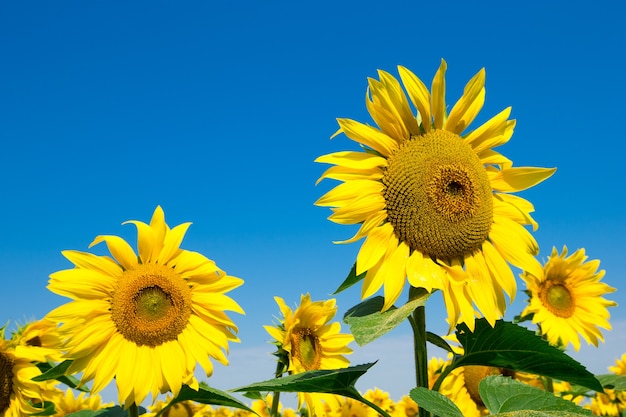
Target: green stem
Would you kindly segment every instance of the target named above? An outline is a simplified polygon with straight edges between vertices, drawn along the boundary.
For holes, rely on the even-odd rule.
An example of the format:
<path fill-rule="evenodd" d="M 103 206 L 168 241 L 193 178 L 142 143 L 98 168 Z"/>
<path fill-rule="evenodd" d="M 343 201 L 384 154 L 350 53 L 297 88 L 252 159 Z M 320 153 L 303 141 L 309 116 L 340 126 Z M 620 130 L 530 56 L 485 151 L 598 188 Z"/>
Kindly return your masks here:
<path fill-rule="evenodd" d="M 129 408 L 128 412 L 129 416 L 130 417 L 138 417 L 138 407 L 135 402 Z"/>
<path fill-rule="evenodd" d="M 280 396 L 280 391 L 275 391 L 273 395 L 273 398 L 270 412 L 270 416 L 273 417 L 278 417 L 279 400 Z M 278 359 L 275 377 L 278 378 L 282 377 L 283 371 L 284 371 L 284 367 L 283 363 L 279 360 Z"/>
<path fill-rule="evenodd" d="M 410 321 L 413 330 L 414 342 L 414 353 L 415 359 L 416 381 L 418 387 L 429 388 L 428 373 L 428 365 L 426 339 L 425 306 L 420 306 L 414 311 Z M 419 417 L 430 417 L 430 413 L 426 410 L 420 407 L 419 410 Z"/>

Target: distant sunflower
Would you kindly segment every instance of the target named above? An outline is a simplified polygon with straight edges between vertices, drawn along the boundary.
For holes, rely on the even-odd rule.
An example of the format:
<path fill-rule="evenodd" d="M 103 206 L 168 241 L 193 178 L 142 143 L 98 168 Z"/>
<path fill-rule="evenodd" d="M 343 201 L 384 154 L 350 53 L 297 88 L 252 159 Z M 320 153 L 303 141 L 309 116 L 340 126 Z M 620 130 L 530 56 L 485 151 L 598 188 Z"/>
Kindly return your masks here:
<path fill-rule="evenodd" d="M 75 395 L 72 389 L 67 389 L 66 391 L 60 392 L 54 400 L 55 408 L 55 412 L 54 417 L 63 417 L 69 414 L 85 410 L 90 410 L 97 411 L 114 406 L 113 402 L 107 403 L 103 403 L 100 395 L 96 394 L 88 394 L 84 392 L 77 395 Z"/>
<path fill-rule="evenodd" d="M 306 371 L 339 369 L 349 366 L 349 361 L 344 355 L 351 354 L 353 350 L 347 346 L 354 340 L 353 335 L 340 333 L 341 327 L 340 322 L 331 322 L 337 312 L 336 299 L 321 301 L 311 301 L 310 294 L 302 295 L 299 306 L 294 310 L 287 306 L 281 297 L 274 297 L 282 314 L 279 324 L 275 326 L 264 326 L 266 330 L 275 340 L 277 346 L 288 355 L 288 366 L 287 371 L 291 374 L 298 374 Z M 316 403 L 320 405 L 320 401 L 336 401 L 335 395 L 326 394 L 298 393 L 299 402 L 298 409 L 305 401 L 313 416 Z"/>
<path fill-rule="evenodd" d="M 515 278 L 507 262 L 522 269 L 538 272 L 542 268 L 535 257 L 539 247 L 524 225 L 538 226 L 529 214 L 534 210 L 531 203 L 510 193 L 527 189 L 551 176 L 555 169 L 524 167 L 513 167 L 511 161 L 492 149 L 507 142 L 513 134 L 515 121 L 508 119 L 511 109 L 507 108 L 473 131 L 466 130 L 482 108 L 485 96 L 485 70 L 481 70 L 468 82 L 462 96 L 448 114 L 445 98 L 445 78 L 446 64 L 443 60 L 432 83 L 432 94 L 418 77 L 401 65 L 398 69 L 406 94 L 399 81 L 387 72 L 379 71 L 380 80 L 370 79 L 366 105 L 378 128 L 349 119 L 339 118 L 339 131 L 362 146 L 365 151 L 342 151 L 320 156 L 316 162 L 335 164 L 319 177 L 344 181 L 316 201 L 316 205 L 332 207 L 331 221 L 342 224 L 361 224 L 354 237 L 340 243 L 350 243 L 366 237 L 356 259 L 356 274 L 366 273 L 362 289 L 362 298 L 367 298 L 384 286 L 384 312 L 399 298 L 407 278 L 410 286 L 442 290 L 451 327 L 460 321 L 473 328 L 476 308 L 492 323 L 503 315 L 506 305 L 504 292 L 512 299 L 516 292 Z M 409 100 L 417 111 L 411 109 Z"/>
<path fill-rule="evenodd" d="M 23 346 L 31 351 L 33 355 L 38 355 L 38 362 L 44 362 L 50 360 L 56 362 L 61 362 L 63 353 L 62 350 L 63 342 L 59 333 L 57 326 L 54 322 L 45 319 L 31 322 L 19 327 L 11 336 L 11 343 Z"/>
<path fill-rule="evenodd" d="M 598 260 L 587 261 L 584 249 L 580 249 L 568 257 L 565 246 L 560 255 L 555 247 L 543 269 L 536 273 L 526 271 L 522 276 L 526 283 L 530 297 L 529 303 L 521 315 L 533 314 L 532 323 L 539 323 L 541 333 L 547 338 L 548 342 L 555 346 L 572 344 L 575 350 L 580 350 L 580 336 L 589 344 L 598 345 L 598 341 L 605 341 L 599 328 L 611 329 L 607 307 L 617 306 L 615 302 L 604 299 L 603 296 L 616 290 L 601 281 L 605 270 L 598 270 L 600 264 Z"/>
<path fill-rule="evenodd" d="M 43 411 L 32 404 L 40 404 L 44 401 L 40 385 L 31 379 L 42 373 L 34 363 L 38 359 L 38 355 L 33 355 L 31 351 L 22 346 L 13 346 L 4 339 L 4 329 L 0 329 L 0 417 L 25 417 Z"/>
<path fill-rule="evenodd" d="M 118 390 L 119 403 L 124 405 L 139 404 L 151 393 L 154 401 L 157 394 L 170 391 L 176 396 L 184 383 L 198 389 L 198 382 L 193 375 L 198 362 L 210 376 L 214 367 L 209 357 L 227 365 L 228 342 L 239 341 L 235 334 L 238 329 L 224 311 L 244 312 L 239 305 L 224 294 L 244 283 L 241 279 L 226 275 L 215 263 L 199 253 L 179 248 L 190 222 L 171 228 L 166 224 L 162 208 L 157 206 L 149 225 L 139 221 L 130 221 L 138 230 L 138 257 L 127 242 L 120 237 L 108 235 L 97 236 L 90 246 L 105 242 L 113 258 L 75 251 L 64 251 L 63 255 L 76 267 L 51 274 L 48 288 L 53 292 L 74 300 L 48 313 L 48 319 L 61 324 L 60 330 L 65 338 L 66 357 L 74 360 L 67 372 L 83 372 L 81 382 L 93 381 L 92 392 L 100 392 L 114 377 Z"/>

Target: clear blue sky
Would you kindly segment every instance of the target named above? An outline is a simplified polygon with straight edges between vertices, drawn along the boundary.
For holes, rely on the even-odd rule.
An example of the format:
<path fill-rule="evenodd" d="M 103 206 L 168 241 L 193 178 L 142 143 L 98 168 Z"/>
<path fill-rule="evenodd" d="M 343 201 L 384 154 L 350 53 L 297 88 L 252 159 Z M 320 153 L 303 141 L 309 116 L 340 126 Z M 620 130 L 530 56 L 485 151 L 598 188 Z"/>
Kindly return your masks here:
<path fill-rule="evenodd" d="M 84 250 L 97 234 L 118 234 L 135 243 L 134 227 L 120 224 L 129 219 L 148 221 L 156 205 L 163 206 L 169 225 L 193 221 L 182 247 L 202 252 L 231 274 L 245 279 L 245 285 L 231 293 L 248 314 L 235 317 L 243 344 L 233 346 L 232 368 L 261 351 L 269 379 L 274 366 L 263 324 L 271 324 L 279 311 L 272 297 L 279 294 L 292 306 L 307 291 L 316 299 L 327 298 L 344 279 L 361 244 L 338 246 L 330 242 L 350 237 L 356 230 L 328 222 L 329 210 L 312 205 L 333 183 L 314 184 L 325 167 L 312 161 L 319 155 L 355 147 L 346 137 L 328 138 L 337 130 L 336 117 L 347 117 L 370 123 L 364 101 L 367 82 L 380 68 L 397 75 L 396 66 L 404 64 L 429 84 L 442 58 L 448 62 L 448 104 L 457 100 L 469 78 L 484 66 L 487 72 L 487 99 L 477 124 L 510 105 L 517 125 L 513 139 L 500 150 L 519 166 L 557 166 L 555 176 L 522 195 L 535 203 L 542 260 L 554 246 L 585 247 L 607 272 L 605 281 L 619 290 L 610 297 L 621 305 L 611 310 L 616 335 L 626 333 L 623 260 L 626 246 L 623 200 L 625 61 L 625 13 L 618 1 L 501 2 L 333 1 L 302 2 L 154 1 L 3 2 L 0 6 L 0 177 L 2 187 L 0 257 L 0 323 L 37 318 L 66 300 L 47 291 L 48 274 L 71 266 L 60 254 L 65 249 Z M 434 332 L 446 328 L 438 295 L 434 297 L 427 323 Z M 260 379 L 230 379 L 219 368 L 211 384 L 224 390 Z M 625 343 L 605 349 L 595 370 L 602 373 L 625 348 Z M 340 314 L 359 301 L 360 290 L 355 287 L 337 296 Z M 395 376 L 379 387 L 391 391 L 396 398 L 414 384 Z M 358 358 L 381 358 L 375 368 L 384 371 L 388 349 L 369 347 L 367 356 L 356 346 Z M 408 325 L 391 332 L 389 339 L 407 340 Z M 521 293 L 510 314 L 520 312 L 525 296 Z M 587 358 L 599 356 L 597 350 L 583 350 Z"/>

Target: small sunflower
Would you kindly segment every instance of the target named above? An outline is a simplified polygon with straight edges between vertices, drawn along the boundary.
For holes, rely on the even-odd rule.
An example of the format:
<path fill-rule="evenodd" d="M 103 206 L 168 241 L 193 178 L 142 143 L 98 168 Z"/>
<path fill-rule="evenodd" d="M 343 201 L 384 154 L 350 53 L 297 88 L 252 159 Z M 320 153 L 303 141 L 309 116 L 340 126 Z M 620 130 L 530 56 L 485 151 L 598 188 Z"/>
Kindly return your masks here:
<path fill-rule="evenodd" d="M 565 346 L 570 342 L 577 352 L 580 348 L 580 336 L 590 344 L 597 346 L 599 340 L 605 341 L 599 328 L 610 330 L 608 307 L 617 306 L 615 302 L 604 299 L 603 296 L 616 290 L 601 281 L 605 270 L 598 270 L 600 264 L 598 260 L 587 261 L 584 249 L 580 249 L 568 257 L 565 246 L 560 255 L 555 247 L 543 269 L 536 273 L 526 271 L 521 275 L 527 286 L 527 292 L 531 298 L 522 315 L 533 314 L 532 322 L 539 325 L 541 333 L 546 337 L 549 343 L 555 346 Z"/>
<path fill-rule="evenodd" d="M 34 363 L 38 360 L 39 355 L 33 355 L 32 351 L 22 346 L 13 346 L 4 339 L 4 329 L 0 329 L 0 417 L 26 417 L 43 410 L 33 405 L 43 403 L 42 387 L 31 379 L 42 373 Z"/>
<path fill-rule="evenodd" d="M 323 301 L 311 301 L 310 294 L 301 295 L 300 305 L 294 310 L 287 306 L 281 297 L 274 297 L 283 316 L 277 326 L 264 326 L 267 332 L 274 338 L 279 350 L 283 350 L 288 355 L 288 366 L 287 370 L 291 375 L 313 370 L 326 370 L 344 368 L 349 365 L 349 361 L 344 355 L 352 353 L 352 349 L 347 346 L 354 340 L 353 335 L 340 333 L 341 327 L 340 322 L 331 322 L 337 311 L 335 298 Z M 313 416 L 315 405 L 321 401 L 335 401 L 335 396 L 328 394 L 320 394 L 298 393 L 299 402 L 298 409 L 305 401 Z"/>
<path fill-rule="evenodd" d="M 401 65 L 398 69 L 406 94 L 398 80 L 385 71 L 379 71 L 380 80 L 370 79 L 366 105 L 378 128 L 345 118 L 338 119 L 339 131 L 362 146 L 365 151 L 343 151 L 321 156 L 315 162 L 334 164 L 317 181 L 327 178 L 343 182 L 320 198 L 315 204 L 332 207 L 331 221 L 341 224 L 359 224 L 360 228 L 352 238 L 338 243 L 349 243 L 365 238 L 356 258 L 356 274 L 366 273 L 361 296 L 365 299 L 384 287 L 383 311 L 389 309 L 399 297 L 407 280 L 412 287 L 442 290 L 451 328 L 463 321 L 473 330 L 476 309 L 492 323 L 503 315 L 506 307 L 505 292 L 511 300 L 516 292 L 515 278 L 508 264 L 537 273 L 542 267 L 534 257 L 538 252 L 537 243 L 524 225 L 538 226 L 530 214 L 534 209 L 531 203 L 511 193 L 529 188 L 551 176 L 555 169 L 512 166 L 511 161 L 492 149 L 509 141 L 516 122 L 508 119 L 512 109 L 507 108 L 474 130 L 466 130 L 483 106 L 485 95 L 485 70 L 481 70 L 468 82 L 462 96 L 448 114 L 445 96 L 445 78 L 446 64 L 443 60 L 432 82 L 432 94 L 417 76 Z"/>
<path fill-rule="evenodd" d="M 70 414 L 84 410 L 88 410 L 99 411 L 113 406 L 113 403 L 103 403 L 100 395 L 96 394 L 88 394 L 84 392 L 75 395 L 72 389 L 68 389 L 64 392 L 60 390 L 58 394 L 54 399 L 55 409 L 54 417 L 63 417 Z"/>
<path fill-rule="evenodd" d="M 32 351 L 33 354 L 38 355 L 38 362 L 45 362 L 49 360 L 56 362 L 62 361 L 63 351 L 62 353 L 63 342 L 58 330 L 56 324 L 49 320 L 42 320 L 34 321 L 18 327 L 17 331 L 12 334 L 11 339 L 11 343 L 23 346 Z"/>
<path fill-rule="evenodd" d="M 210 358 L 227 365 L 228 342 L 238 341 L 236 334 L 237 328 L 224 311 L 244 312 L 239 305 L 224 294 L 244 283 L 241 279 L 226 275 L 215 263 L 199 253 L 179 248 L 190 222 L 171 228 L 166 224 L 162 207 L 157 207 L 149 224 L 138 221 L 127 222 L 135 225 L 138 232 L 138 257 L 127 242 L 120 237 L 108 235 L 97 236 L 90 246 L 105 242 L 112 257 L 76 251 L 64 251 L 63 255 L 76 267 L 51 274 L 48 288 L 55 293 L 73 299 L 49 313 L 47 318 L 61 325 L 59 330 L 65 338 L 66 358 L 73 359 L 68 373 L 82 372 L 81 382 L 93 381 L 92 392 L 99 393 L 114 377 L 118 390 L 119 402 L 127 407 L 134 403 L 139 404 L 151 393 L 154 402 L 156 395 L 170 391 L 176 396 L 184 383 L 198 390 L 198 382 L 193 375 L 198 362 L 210 377 L 213 367 Z"/>

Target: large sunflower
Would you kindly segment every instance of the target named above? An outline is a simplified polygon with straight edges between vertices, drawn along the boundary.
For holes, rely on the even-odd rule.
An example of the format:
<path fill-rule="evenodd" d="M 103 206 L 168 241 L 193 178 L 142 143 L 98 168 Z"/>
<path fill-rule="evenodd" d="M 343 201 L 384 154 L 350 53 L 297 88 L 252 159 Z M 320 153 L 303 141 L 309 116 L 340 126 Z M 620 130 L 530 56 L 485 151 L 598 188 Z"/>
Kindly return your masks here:
<path fill-rule="evenodd" d="M 384 310 L 390 308 L 402 292 L 407 277 L 410 286 L 442 290 L 451 327 L 461 320 L 473 329 L 476 307 L 492 324 L 503 315 L 506 304 L 504 293 L 513 298 L 516 291 L 515 279 L 507 262 L 522 269 L 539 272 L 542 267 L 534 257 L 538 252 L 537 244 L 524 225 L 538 226 L 529 214 L 534 210 L 531 203 L 510 193 L 531 187 L 552 175 L 554 169 L 512 166 L 512 162 L 492 149 L 507 142 L 512 135 L 516 121 L 508 119 L 511 109 L 507 108 L 474 130 L 466 130 L 483 106 L 485 95 L 485 70 L 481 70 L 468 82 L 462 96 L 448 114 L 445 98 L 445 78 L 446 64 L 443 60 L 432 82 L 432 94 L 418 77 L 404 67 L 398 67 L 406 95 L 399 81 L 387 72 L 379 71 L 380 80 L 370 79 L 366 105 L 378 128 L 345 118 L 338 119 L 339 131 L 362 146 L 365 150 L 337 152 L 319 157 L 315 161 L 335 165 L 324 172 L 321 177 L 344 181 L 316 201 L 316 205 L 332 207 L 333 214 L 328 219 L 341 224 L 361 224 L 354 237 L 339 243 L 347 243 L 366 238 L 359 251 L 356 262 L 356 274 L 366 273 L 362 288 L 362 298 L 370 297 L 384 285 Z"/>
<path fill-rule="evenodd" d="M 282 314 L 279 324 L 275 326 L 264 326 L 266 330 L 275 340 L 276 345 L 287 354 L 288 367 L 287 371 L 291 374 L 297 374 L 307 371 L 345 368 L 349 365 L 349 361 L 344 355 L 351 354 L 353 350 L 347 346 L 354 340 L 353 335 L 340 333 L 342 325 L 338 322 L 331 322 L 337 311 L 335 298 L 323 301 L 311 301 L 310 294 L 301 295 L 300 305 L 294 310 L 287 306 L 281 297 L 274 297 Z M 328 402 L 336 400 L 334 395 L 299 393 L 299 408 L 305 400 L 312 416 L 315 414 L 314 406 L 322 401 Z"/>
<path fill-rule="evenodd" d="M 600 262 L 596 260 L 588 261 L 583 248 L 568 256 L 565 246 L 560 255 L 555 247 L 540 273 L 523 272 L 522 277 L 526 283 L 530 297 L 529 302 L 522 315 L 533 314 L 532 322 L 539 324 L 542 333 L 552 345 L 561 346 L 571 343 L 576 351 L 580 349 L 580 336 L 589 344 L 598 345 L 598 340 L 604 341 L 600 328 L 611 329 L 607 307 L 617 306 L 615 302 L 604 299 L 603 296 L 616 290 L 601 281 L 605 270 L 598 271 Z"/>
<path fill-rule="evenodd" d="M 227 365 L 228 342 L 238 341 L 236 334 L 237 328 L 226 314 L 228 310 L 243 313 L 239 305 L 224 294 L 244 283 L 241 279 L 226 275 L 215 263 L 199 253 L 180 249 L 180 245 L 190 223 L 185 223 L 170 229 L 165 222 L 163 210 L 157 207 L 149 224 L 138 221 L 130 221 L 138 230 L 138 257 L 127 242 L 120 237 L 107 235 L 97 236 L 90 246 L 105 242 L 113 258 L 75 251 L 64 251 L 63 255 L 74 264 L 76 268 L 56 272 L 50 276 L 49 290 L 74 300 L 57 308 L 48 314 L 49 319 L 62 324 L 60 330 L 65 337 L 66 357 L 73 360 L 68 372 L 83 372 L 81 382 L 93 381 L 92 392 L 99 392 L 115 377 L 120 403 L 125 405 L 140 404 L 150 392 L 154 401 L 156 394 L 171 391 L 176 396 L 184 383 L 198 389 L 194 373 L 197 361 L 210 376 L 214 367 L 209 357 Z"/>

